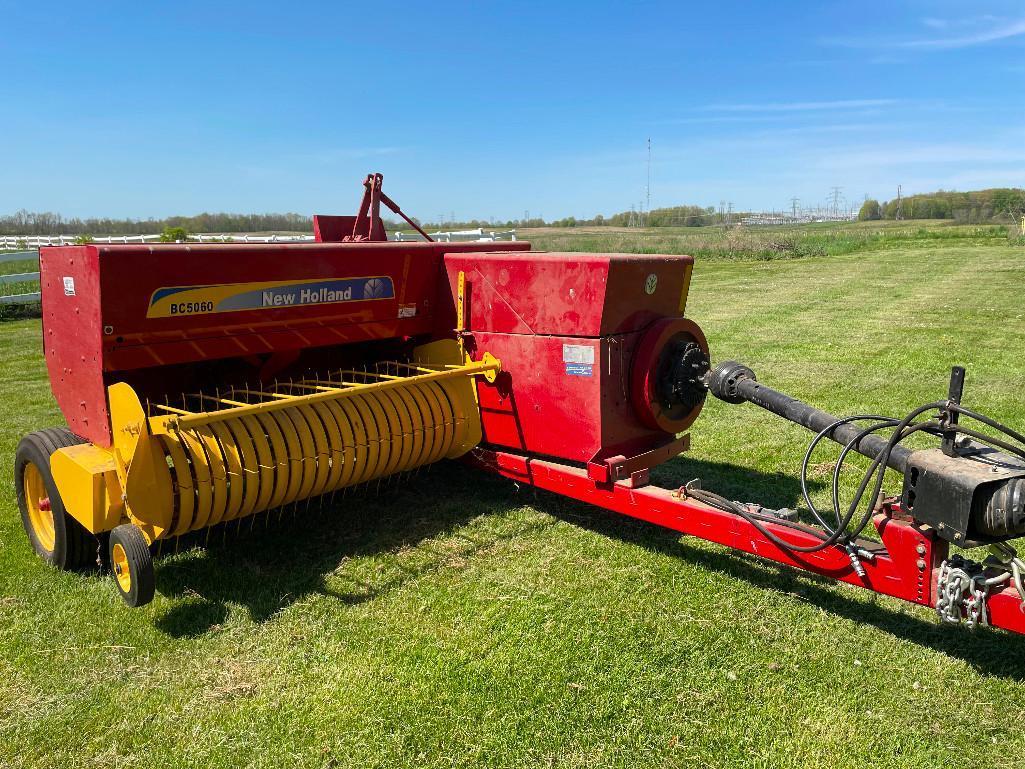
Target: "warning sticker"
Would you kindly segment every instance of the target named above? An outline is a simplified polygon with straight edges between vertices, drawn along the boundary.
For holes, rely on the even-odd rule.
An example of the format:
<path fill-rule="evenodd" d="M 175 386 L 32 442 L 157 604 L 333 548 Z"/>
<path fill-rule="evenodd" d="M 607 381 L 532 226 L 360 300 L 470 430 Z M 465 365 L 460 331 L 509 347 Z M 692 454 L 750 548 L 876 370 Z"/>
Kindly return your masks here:
<path fill-rule="evenodd" d="M 398 307 L 398 319 L 415 317 L 417 313 L 417 308 L 416 304 L 403 304 Z"/>
<path fill-rule="evenodd" d="M 563 362 L 569 364 L 584 364 L 593 365 L 594 361 L 594 346 L 586 345 L 563 344 Z M 587 375 L 591 375 L 589 371 Z"/>
<path fill-rule="evenodd" d="M 565 363 L 565 371 L 568 376 L 586 376 L 588 377 L 593 375 L 593 364 L 573 363 Z"/>
<path fill-rule="evenodd" d="M 69 276 L 65 276 L 62 278 L 63 282 L 64 292 L 66 296 L 75 296 L 76 293 L 74 277 Z"/>

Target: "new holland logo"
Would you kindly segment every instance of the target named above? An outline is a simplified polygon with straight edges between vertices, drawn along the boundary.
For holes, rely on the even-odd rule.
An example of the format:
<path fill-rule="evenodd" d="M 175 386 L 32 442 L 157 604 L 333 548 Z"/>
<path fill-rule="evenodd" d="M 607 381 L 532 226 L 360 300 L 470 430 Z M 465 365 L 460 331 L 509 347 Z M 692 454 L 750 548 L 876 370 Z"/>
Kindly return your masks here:
<path fill-rule="evenodd" d="M 363 296 L 366 299 L 380 299 L 390 295 L 390 280 L 386 278 L 370 278 L 364 283 Z"/>
<path fill-rule="evenodd" d="M 372 277 L 340 278 L 325 280 L 227 284 L 199 286 L 166 287 L 158 289 L 152 295 L 147 317 L 166 317 L 280 308 L 339 303 L 383 300 L 395 298 L 393 281 L 385 275 Z"/>

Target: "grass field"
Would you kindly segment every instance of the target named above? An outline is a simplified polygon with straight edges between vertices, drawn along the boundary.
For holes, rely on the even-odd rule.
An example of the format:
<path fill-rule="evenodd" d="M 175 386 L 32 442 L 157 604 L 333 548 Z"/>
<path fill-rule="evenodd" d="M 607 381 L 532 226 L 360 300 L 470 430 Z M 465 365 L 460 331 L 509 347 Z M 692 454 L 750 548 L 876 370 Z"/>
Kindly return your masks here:
<path fill-rule="evenodd" d="M 60 423 L 42 365 L 38 319 L 0 323 L 2 451 L 0 509 L 0 766 L 81 767 L 601 766 L 910 767 L 1016 767 L 1025 753 L 1025 638 L 939 626 L 929 611 L 773 566 L 702 543 L 446 464 L 372 497 L 345 499 L 331 511 L 293 518 L 158 560 L 156 601 L 140 611 L 123 607 L 109 576 L 65 574 L 48 568 L 32 554 L 21 529 L 12 486 L 11 457 L 23 433 Z M 734 357 L 752 365 L 764 381 L 837 413 L 872 410 L 899 414 L 944 394 L 950 364 L 968 366 L 968 403 L 1020 428 L 1024 424 L 1025 250 L 984 235 L 893 242 L 846 253 L 775 260 L 704 260 L 696 269 L 689 312 L 708 331 L 715 360 Z M 794 475 L 809 435 L 754 409 L 710 402 L 693 432 L 694 451 L 659 470 L 659 481 L 678 485 L 695 477 L 728 496 L 793 507 L 799 498 Z"/>

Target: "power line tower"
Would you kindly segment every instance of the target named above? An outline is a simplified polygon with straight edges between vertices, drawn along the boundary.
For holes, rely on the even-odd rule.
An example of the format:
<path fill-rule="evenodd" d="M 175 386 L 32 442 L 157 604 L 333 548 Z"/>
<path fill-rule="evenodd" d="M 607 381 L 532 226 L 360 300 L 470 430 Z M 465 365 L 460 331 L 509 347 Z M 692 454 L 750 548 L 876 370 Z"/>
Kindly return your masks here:
<path fill-rule="evenodd" d="M 797 218 L 797 206 L 799 202 L 799 198 L 795 197 L 791 197 L 792 211 L 792 217 L 795 221 Z"/>
<path fill-rule="evenodd" d="M 841 195 L 842 191 L 842 187 L 835 186 L 831 187 L 832 207 L 832 213 L 835 218 L 838 214 Z"/>
<path fill-rule="evenodd" d="M 895 219 L 899 221 L 904 219 L 903 210 L 903 205 L 902 190 L 901 185 L 898 185 L 897 192 L 897 208 L 896 210 Z"/>
<path fill-rule="evenodd" d="M 650 213 L 651 174 L 651 140 L 649 136 L 647 140 L 647 175 L 646 198 L 645 212 Z"/>

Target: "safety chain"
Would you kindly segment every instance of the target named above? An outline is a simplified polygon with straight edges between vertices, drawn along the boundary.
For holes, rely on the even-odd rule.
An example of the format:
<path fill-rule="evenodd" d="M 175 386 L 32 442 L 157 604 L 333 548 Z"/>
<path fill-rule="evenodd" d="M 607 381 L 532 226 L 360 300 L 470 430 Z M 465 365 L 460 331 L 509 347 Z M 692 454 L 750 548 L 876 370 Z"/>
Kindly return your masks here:
<path fill-rule="evenodd" d="M 944 560 L 940 566 L 937 584 L 937 594 L 936 611 L 943 622 L 955 624 L 965 619 L 970 628 L 987 624 L 986 597 L 988 590 L 980 584 L 980 579 L 985 582 L 982 565 L 954 554 L 949 560 Z"/>
<path fill-rule="evenodd" d="M 987 626 L 989 622 L 987 600 L 991 588 L 1012 580 L 1022 600 L 1022 609 L 1025 613 L 1025 563 L 1017 555 L 1016 551 L 1004 542 L 990 547 L 995 558 L 989 558 L 984 565 L 956 555 L 941 563 L 937 583 L 937 596 L 936 611 L 943 622 L 958 623 L 964 619 L 968 627 Z M 987 567 L 1003 569 L 994 576 L 987 577 L 985 571 Z"/>

